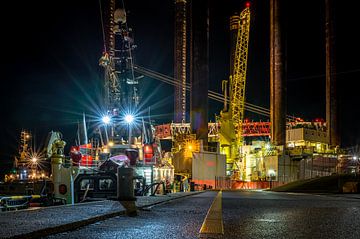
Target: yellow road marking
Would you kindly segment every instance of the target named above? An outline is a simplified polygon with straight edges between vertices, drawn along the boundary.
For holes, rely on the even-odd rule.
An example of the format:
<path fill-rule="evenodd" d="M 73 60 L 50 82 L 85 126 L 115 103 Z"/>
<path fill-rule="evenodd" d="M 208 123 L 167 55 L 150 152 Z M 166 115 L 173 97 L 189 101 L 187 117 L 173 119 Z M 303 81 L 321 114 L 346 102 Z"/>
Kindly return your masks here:
<path fill-rule="evenodd" d="M 223 224 L 222 213 L 222 191 L 219 191 L 212 204 L 210 208 L 209 209 L 204 221 L 200 230 L 200 234 L 224 234 Z"/>

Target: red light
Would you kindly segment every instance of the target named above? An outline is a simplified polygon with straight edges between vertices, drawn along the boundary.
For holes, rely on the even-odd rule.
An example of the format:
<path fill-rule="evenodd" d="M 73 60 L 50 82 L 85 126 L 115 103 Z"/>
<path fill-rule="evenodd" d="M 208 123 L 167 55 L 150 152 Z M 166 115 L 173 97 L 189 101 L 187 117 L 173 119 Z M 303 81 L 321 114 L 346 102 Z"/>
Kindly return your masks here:
<path fill-rule="evenodd" d="M 67 186 L 65 184 L 61 184 L 60 186 L 59 184 L 59 193 L 63 195 L 67 193 Z"/>
<path fill-rule="evenodd" d="M 250 7 L 250 2 L 246 2 L 245 6 L 248 8 Z"/>
<path fill-rule="evenodd" d="M 154 155 L 153 154 L 153 147 L 150 145 L 145 145 L 144 148 L 144 154 L 145 162 L 150 162 Z"/>

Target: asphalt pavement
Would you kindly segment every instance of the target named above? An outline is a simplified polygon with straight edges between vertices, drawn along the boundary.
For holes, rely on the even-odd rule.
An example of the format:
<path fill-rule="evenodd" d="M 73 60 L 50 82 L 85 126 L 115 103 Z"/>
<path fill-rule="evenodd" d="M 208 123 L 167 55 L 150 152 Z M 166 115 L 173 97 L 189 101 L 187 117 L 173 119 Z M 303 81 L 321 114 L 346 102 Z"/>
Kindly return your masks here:
<path fill-rule="evenodd" d="M 56 233 L 72 230 L 116 216 L 125 214 L 125 210 L 121 204 L 117 201 L 104 200 L 95 202 L 58 206 L 16 211 L 0 212 L 0 238 L 38 238 Z M 173 194 L 142 197 L 138 197 L 135 205 L 139 208 L 160 204 L 165 202 L 200 193 L 203 192 L 182 192 Z"/>
<path fill-rule="evenodd" d="M 267 191 L 244 191 L 224 191 L 220 193 L 216 191 L 208 191 L 200 194 L 184 193 L 153 197 L 140 197 L 136 203 L 140 210 L 137 217 L 129 217 L 124 214 L 124 209 L 115 201 L 108 201 L 80 204 L 73 206 L 63 206 L 22 211 L 0 213 L 0 238 L 121 238 L 249 238 L 360 238 L 360 195 L 326 194 L 282 193 Z"/>
<path fill-rule="evenodd" d="M 49 236 L 48 238 L 175 238 L 294 238 L 360 238 L 360 198 L 348 195 L 319 195 L 288 193 L 281 193 L 266 191 L 222 191 L 222 221 L 224 229 L 224 234 L 199 234 L 200 230 L 217 193 L 209 191 L 204 193 L 146 208 L 140 211 L 139 216 L 135 217 L 120 216 L 92 224 L 73 231 Z"/>
<path fill-rule="evenodd" d="M 360 199 L 345 195 L 335 197 L 332 195 L 319 195 L 288 193 L 280 193 L 264 191 L 260 192 L 255 191 L 251 192 L 223 192 L 223 211 L 224 229 L 225 233 L 222 238 L 329 238 L 360 238 Z"/>
<path fill-rule="evenodd" d="M 124 238 L 129 239 L 150 238 L 154 239 L 159 238 L 197 238 L 198 233 L 208 210 L 217 192 L 207 192 L 191 196 L 189 200 L 181 199 L 172 201 L 156 206 L 145 208 L 139 212 L 138 217 L 132 217 L 120 216 L 113 218 L 87 226 L 74 231 L 54 235 L 47 237 L 52 239 L 59 238 L 90 238 Z"/>

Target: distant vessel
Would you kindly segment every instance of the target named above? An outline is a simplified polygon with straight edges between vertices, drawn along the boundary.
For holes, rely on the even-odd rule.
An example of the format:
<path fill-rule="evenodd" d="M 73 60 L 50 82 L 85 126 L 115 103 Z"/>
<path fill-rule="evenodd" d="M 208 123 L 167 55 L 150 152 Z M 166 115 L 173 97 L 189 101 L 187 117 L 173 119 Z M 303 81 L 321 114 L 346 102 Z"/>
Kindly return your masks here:
<path fill-rule="evenodd" d="M 0 211 L 15 210 L 26 208 L 30 206 L 45 206 L 58 204 L 62 204 L 61 200 L 54 200 L 52 197 L 53 186 L 49 176 L 49 162 L 45 160 L 45 155 L 43 151 L 38 151 L 35 149 L 35 145 L 32 134 L 28 131 L 22 130 L 20 135 L 19 152 L 17 156 L 15 156 L 14 162 L 14 166 L 10 173 L 5 175 L 5 182 L 0 182 Z"/>
<path fill-rule="evenodd" d="M 35 149 L 35 144 L 33 136 L 30 132 L 26 130 L 22 130 L 20 135 L 19 150 L 18 155 L 15 156 L 13 169 L 10 174 L 5 175 L 5 181 L 14 181 L 19 180 L 26 181 L 34 181 L 38 180 L 49 179 L 49 170 L 48 163 L 45 158 L 44 151 Z"/>

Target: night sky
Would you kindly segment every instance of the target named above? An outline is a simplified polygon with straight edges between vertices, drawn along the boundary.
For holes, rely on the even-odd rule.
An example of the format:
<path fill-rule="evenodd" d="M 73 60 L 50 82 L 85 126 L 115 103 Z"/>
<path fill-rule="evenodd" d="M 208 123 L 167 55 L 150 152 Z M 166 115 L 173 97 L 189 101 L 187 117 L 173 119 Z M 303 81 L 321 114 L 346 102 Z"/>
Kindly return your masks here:
<path fill-rule="evenodd" d="M 1 8 L 12 16 L 1 15 L 1 25 L 2 39 L 0 113 L 1 111 L 0 164 L 1 170 L 6 169 L 17 150 L 21 128 L 31 130 L 36 136 L 36 141 L 39 146 L 51 130 L 61 131 L 68 145 L 73 145 L 76 134 L 76 123 L 80 120 L 83 111 L 93 119 L 100 115 L 102 78 L 103 74 L 98 62 L 103 50 L 103 41 L 98 0 L 76 1 L 65 0 L 61 1 L 9 1 Z M 293 0 L 286 7 L 288 90 L 288 113 L 309 120 L 320 117 L 325 119 L 325 61 L 324 0 L 305 1 Z M 358 9 L 351 0 L 351 5 L 337 4 L 336 41 L 340 121 L 342 144 L 346 146 L 358 144 L 360 139 L 360 127 L 355 116 L 360 115 L 360 108 L 357 81 L 360 77 L 360 38 L 356 32 L 359 24 Z M 124 0 L 128 15 L 128 25 L 133 29 L 137 48 L 135 54 L 137 64 L 173 77 L 173 0 Z M 246 97 L 248 102 L 269 108 L 269 0 L 253 0 L 251 8 L 252 13 Z M 210 89 L 220 93 L 221 81 L 228 78 L 229 60 L 229 44 L 228 19 L 231 13 L 241 10 L 245 1 L 212 1 L 210 28 Z M 145 77 L 143 81 L 142 96 L 145 108 L 151 106 L 152 117 L 157 123 L 170 122 L 173 116 L 173 87 Z M 221 110 L 222 104 L 210 100 L 209 113 L 210 120 Z M 253 114 L 247 114 L 248 118 L 256 120 L 265 119 Z"/>

